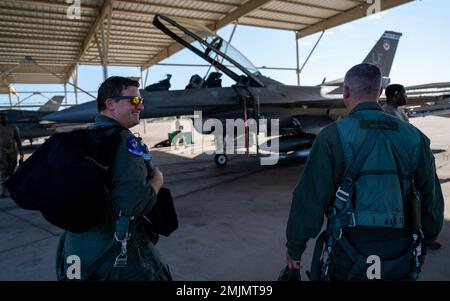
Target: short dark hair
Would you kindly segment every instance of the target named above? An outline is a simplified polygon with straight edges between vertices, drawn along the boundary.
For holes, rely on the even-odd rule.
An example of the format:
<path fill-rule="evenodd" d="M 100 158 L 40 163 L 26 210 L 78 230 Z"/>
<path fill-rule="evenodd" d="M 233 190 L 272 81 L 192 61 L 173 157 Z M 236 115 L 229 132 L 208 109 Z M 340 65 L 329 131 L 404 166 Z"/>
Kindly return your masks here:
<path fill-rule="evenodd" d="M 345 77 L 345 84 L 349 87 L 352 97 L 356 99 L 377 99 L 379 95 L 381 87 L 381 72 L 379 68 L 375 65 L 364 63 L 353 66 L 346 74 Z"/>
<path fill-rule="evenodd" d="M 7 117 L 7 114 L 4 112 L 0 112 L 0 117 Z"/>
<path fill-rule="evenodd" d="M 105 101 L 109 98 L 115 96 L 120 96 L 123 90 L 128 88 L 130 86 L 134 86 L 139 88 L 139 82 L 135 80 L 129 78 L 117 76 L 113 76 L 106 79 L 100 86 L 98 90 L 97 99 L 97 108 L 99 112 L 100 112 L 106 109 Z"/>
<path fill-rule="evenodd" d="M 399 84 L 392 84 L 387 87 L 386 86 L 385 94 L 387 98 L 391 98 L 395 96 L 396 94 L 400 93 L 405 90 L 404 86 Z"/>

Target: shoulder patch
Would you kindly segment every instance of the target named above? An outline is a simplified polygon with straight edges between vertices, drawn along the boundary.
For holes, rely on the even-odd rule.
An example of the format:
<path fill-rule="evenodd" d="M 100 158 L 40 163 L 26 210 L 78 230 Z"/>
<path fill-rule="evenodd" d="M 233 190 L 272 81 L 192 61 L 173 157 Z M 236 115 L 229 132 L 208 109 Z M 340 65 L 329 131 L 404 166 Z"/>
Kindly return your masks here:
<path fill-rule="evenodd" d="M 143 156 L 144 160 L 148 161 L 152 160 L 152 157 L 149 151 L 148 152 L 148 148 L 146 144 L 142 143 L 141 143 L 143 151 Z"/>
<path fill-rule="evenodd" d="M 137 138 L 133 136 L 129 136 L 127 139 L 127 150 L 131 153 L 137 156 L 142 156 L 143 154 L 143 150 Z"/>

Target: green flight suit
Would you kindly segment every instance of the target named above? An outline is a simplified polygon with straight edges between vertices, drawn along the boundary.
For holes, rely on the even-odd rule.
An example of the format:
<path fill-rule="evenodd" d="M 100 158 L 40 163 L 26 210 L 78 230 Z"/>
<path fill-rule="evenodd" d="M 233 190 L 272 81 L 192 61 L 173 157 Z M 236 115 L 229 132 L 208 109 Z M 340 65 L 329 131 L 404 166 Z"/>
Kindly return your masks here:
<path fill-rule="evenodd" d="M 385 112 L 390 115 L 395 116 L 402 120 L 406 122 L 409 122 L 409 119 L 405 112 L 402 109 L 396 108 L 391 105 L 387 103 L 382 106 L 382 107 Z"/>
<path fill-rule="evenodd" d="M 313 145 L 301 179 L 294 191 L 286 232 L 288 253 L 293 260 L 300 260 L 309 239 L 317 237 L 323 226 L 325 211 L 334 200 L 336 192 L 344 175 L 346 164 L 342 146 L 336 124 L 331 124 L 322 130 Z M 418 165 L 414 175 L 415 185 L 420 193 L 422 202 L 421 213 L 423 230 L 426 246 L 435 240 L 442 227 L 444 202 L 440 185 L 435 172 L 434 158 L 431 152 L 428 138 L 418 130 L 414 128 L 420 137 L 420 147 Z M 374 254 L 389 257 L 390 253 L 404 247 L 403 242 L 400 238 L 403 233 L 399 233 L 396 229 L 380 232 L 364 229 L 362 233 L 357 233 L 355 239 L 361 239 L 367 244 L 367 240 L 374 242 L 365 247 L 376 249 Z M 335 279 L 345 279 L 345 274 L 351 265 L 348 258 L 338 248 L 332 252 L 334 262 L 338 266 L 335 270 L 337 275 Z M 383 111 L 378 104 L 372 102 L 360 103 L 353 109 L 349 116 L 357 112 L 359 116 L 370 115 L 371 110 Z M 402 122 L 398 119 L 393 118 L 395 122 Z M 408 123 L 407 127 L 414 127 Z"/>
<path fill-rule="evenodd" d="M 58 248 L 57 265 L 59 269 L 63 269 L 62 275 L 66 275 L 68 265 L 66 260 L 69 255 L 78 255 L 81 263 L 81 279 L 87 278 L 83 273 L 96 259 L 102 253 L 113 238 L 115 221 L 118 213 L 112 208 L 121 208 L 123 215 L 135 217 L 130 223 L 131 238 L 128 242 L 127 252 L 128 258 L 126 268 L 114 268 L 121 271 L 119 279 L 115 276 L 113 280 L 135 280 L 139 281 L 156 280 L 162 281 L 172 279 L 167 265 L 163 263 L 160 255 L 154 245 L 157 241 L 157 234 L 146 232 L 143 226 L 144 221 L 142 216 L 149 212 L 156 201 L 156 195 L 147 178 L 147 169 L 143 157 L 132 153 L 128 150 L 127 139 L 133 135 L 128 129 L 121 132 L 122 139 L 113 163 L 111 188 L 110 193 L 110 208 L 106 208 L 99 224 L 83 233 L 72 233 L 67 231 L 62 235 Z M 107 259 L 94 274 L 89 276 L 88 280 L 111 280 L 110 270 L 119 251 Z M 120 125 L 115 121 L 99 114 L 92 128 L 114 125 Z"/>

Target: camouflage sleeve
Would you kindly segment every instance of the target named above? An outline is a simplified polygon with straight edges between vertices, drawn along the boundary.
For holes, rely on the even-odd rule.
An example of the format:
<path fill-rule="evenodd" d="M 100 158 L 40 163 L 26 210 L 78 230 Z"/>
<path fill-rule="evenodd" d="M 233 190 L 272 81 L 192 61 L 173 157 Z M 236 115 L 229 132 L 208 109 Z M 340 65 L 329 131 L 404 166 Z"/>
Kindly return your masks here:
<path fill-rule="evenodd" d="M 16 142 L 18 150 L 20 154 L 23 154 L 22 145 L 22 143 L 19 130 L 17 126 L 13 126 L 14 130 L 14 139 Z"/>
<path fill-rule="evenodd" d="M 130 132 L 124 131 L 122 135 L 121 143 L 119 147 L 113 164 L 111 198 L 113 205 L 119 207 L 127 216 L 137 216 L 147 214 L 156 202 L 156 195 L 147 177 L 147 171 L 143 157 L 134 154 L 128 151 L 127 144 L 127 138 L 132 135 Z"/>
<path fill-rule="evenodd" d="M 299 260 L 305 249 L 308 240 L 317 236 L 322 228 L 324 220 L 324 214 L 327 207 L 332 200 L 346 164 L 345 163 L 342 149 L 336 127 L 334 125 L 324 128 L 314 143 L 309 156 L 302 176 L 299 183 L 293 193 L 293 197 L 286 230 L 288 254 L 293 260 Z"/>
<path fill-rule="evenodd" d="M 433 242 L 437 237 L 443 224 L 444 200 L 439 180 L 436 174 L 435 161 L 430 148 L 430 140 L 423 134 L 421 133 L 421 145 L 419 161 L 415 176 L 415 185 L 420 194 L 421 202 L 421 211 L 422 227 L 425 239 L 425 244 L 427 245 Z"/>

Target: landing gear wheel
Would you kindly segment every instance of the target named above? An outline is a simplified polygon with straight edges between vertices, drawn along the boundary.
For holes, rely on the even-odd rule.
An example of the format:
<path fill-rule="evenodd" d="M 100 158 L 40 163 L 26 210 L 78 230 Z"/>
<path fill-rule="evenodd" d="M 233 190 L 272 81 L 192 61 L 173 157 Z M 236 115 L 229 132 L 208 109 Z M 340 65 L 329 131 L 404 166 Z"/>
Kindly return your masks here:
<path fill-rule="evenodd" d="M 222 167 L 226 165 L 228 161 L 228 159 L 226 155 L 224 154 L 216 154 L 214 159 L 214 163 L 215 162 L 217 166 Z"/>

